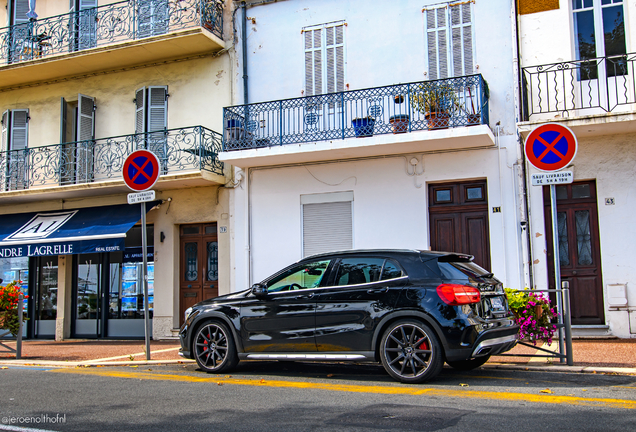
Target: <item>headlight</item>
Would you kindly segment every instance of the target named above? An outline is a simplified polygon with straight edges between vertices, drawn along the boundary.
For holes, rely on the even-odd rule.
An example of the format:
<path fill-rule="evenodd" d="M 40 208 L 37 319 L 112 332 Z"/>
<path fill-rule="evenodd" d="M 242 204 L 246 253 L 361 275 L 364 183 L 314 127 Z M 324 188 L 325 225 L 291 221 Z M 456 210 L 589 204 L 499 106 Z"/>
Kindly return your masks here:
<path fill-rule="evenodd" d="M 185 317 L 184 322 L 187 321 L 188 318 L 191 313 L 192 313 L 193 309 L 194 308 L 190 307 L 185 310 Z"/>

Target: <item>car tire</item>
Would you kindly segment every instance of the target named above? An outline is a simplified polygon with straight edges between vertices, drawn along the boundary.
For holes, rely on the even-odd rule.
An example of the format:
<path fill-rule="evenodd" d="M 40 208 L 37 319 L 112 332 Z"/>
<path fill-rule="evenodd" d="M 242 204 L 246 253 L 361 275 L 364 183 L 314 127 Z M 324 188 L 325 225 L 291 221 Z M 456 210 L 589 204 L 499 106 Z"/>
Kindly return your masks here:
<path fill-rule="evenodd" d="M 380 356 L 382 364 L 388 374 L 396 380 L 403 383 L 423 383 L 437 376 L 442 369 L 443 359 L 441 346 L 434 332 L 426 325 L 419 321 L 407 319 L 394 322 L 384 332 L 380 345 Z"/>
<path fill-rule="evenodd" d="M 463 371 L 467 371 L 472 370 L 481 366 L 489 360 L 490 356 L 484 356 L 482 357 L 474 358 L 474 359 L 455 361 L 447 361 L 448 365 L 457 370 Z"/>
<path fill-rule="evenodd" d="M 193 342 L 192 351 L 195 359 L 199 367 L 204 371 L 208 373 L 220 373 L 228 371 L 236 367 L 239 361 L 232 334 L 225 324 L 215 321 L 211 321 L 203 324 L 196 332 Z"/>

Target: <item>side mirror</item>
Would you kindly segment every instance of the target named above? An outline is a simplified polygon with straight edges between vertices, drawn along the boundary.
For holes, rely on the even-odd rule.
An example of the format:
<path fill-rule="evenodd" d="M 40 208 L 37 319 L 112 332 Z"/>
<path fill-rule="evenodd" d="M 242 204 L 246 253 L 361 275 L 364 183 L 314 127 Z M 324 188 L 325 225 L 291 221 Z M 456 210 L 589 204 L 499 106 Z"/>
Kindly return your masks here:
<path fill-rule="evenodd" d="M 263 297 L 267 295 L 268 293 L 268 288 L 264 284 L 256 283 L 251 288 L 252 293 L 257 297 Z"/>

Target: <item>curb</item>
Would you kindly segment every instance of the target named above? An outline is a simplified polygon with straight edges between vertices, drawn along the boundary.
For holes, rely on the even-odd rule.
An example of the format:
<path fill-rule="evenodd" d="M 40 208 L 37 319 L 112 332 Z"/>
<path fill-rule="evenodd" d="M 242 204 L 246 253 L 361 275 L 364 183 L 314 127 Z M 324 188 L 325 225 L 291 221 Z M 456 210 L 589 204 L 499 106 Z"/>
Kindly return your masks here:
<path fill-rule="evenodd" d="M 536 366 L 524 364 L 523 365 L 511 364 L 500 364 L 494 363 L 481 366 L 482 369 L 494 369 L 511 370 L 532 371 L 545 372 L 568 373 L 601 374 L 633 375 L 636 375 L 636 368 L 601 367 L 589 366 L 578 366 L 556 365 Z"/>
<path fill-rule="evenodd" d="M 171 364 L 177 364 L 196 363 L 195 360 L 186 359 L 174 360 L 151 360 L 129 361 L 115 361 L 101 362 L 92 360 L 82 361 L 62 361 L 40 360 L 35 360 L 29 361 L 20 359 L 22 360 L 6 360 L 0 361 L 0 366 L 37 366 L 64 367 L 94 367 L 98 366 L 102 367 L 107 366 L 131 366 L 148 365 Z"/>

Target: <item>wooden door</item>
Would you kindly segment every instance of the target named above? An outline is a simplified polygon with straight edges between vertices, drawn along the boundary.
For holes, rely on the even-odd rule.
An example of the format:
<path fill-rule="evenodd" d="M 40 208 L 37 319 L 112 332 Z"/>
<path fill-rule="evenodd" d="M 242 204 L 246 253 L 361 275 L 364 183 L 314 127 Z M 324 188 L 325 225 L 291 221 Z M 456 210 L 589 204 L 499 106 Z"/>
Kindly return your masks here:
<path fill-rule="evenodd" d="M 562 281 L 569 281 L 572 316 L 572 325 L 587 325 L 604 324 L 604 314 L 602 280 L 600 260 L 600 248 L 595 180 L 556 186 L 557 198 L 557 213 L 559 244 L 560 273 Z M 553 244 L 552 235 L 552 218 L 550 203 L 550 191 L 548 186 L 543 188 L 544 198 L 544 208 L 549 280 L 549 289 L 555 289 Z"/>
<path fill-rule="evenodd" d="M 217 226 L 216 222 L 203 224 L 181 225 L 180 230 L 180 324 L 183 324 L 184 313 L 187 308 L 203 300 L 218 296 L 218 247 Z"/>
<path fill-rule="evenodd" d="M 473 255 L 477 264 L 490 271 L 491 266 L 490 257 L 487 189 L 485 180 L 454 183 L 433 184 L 429 185 L 429 212 L 431 249 L 440 251 L 463 253 Z"/>

